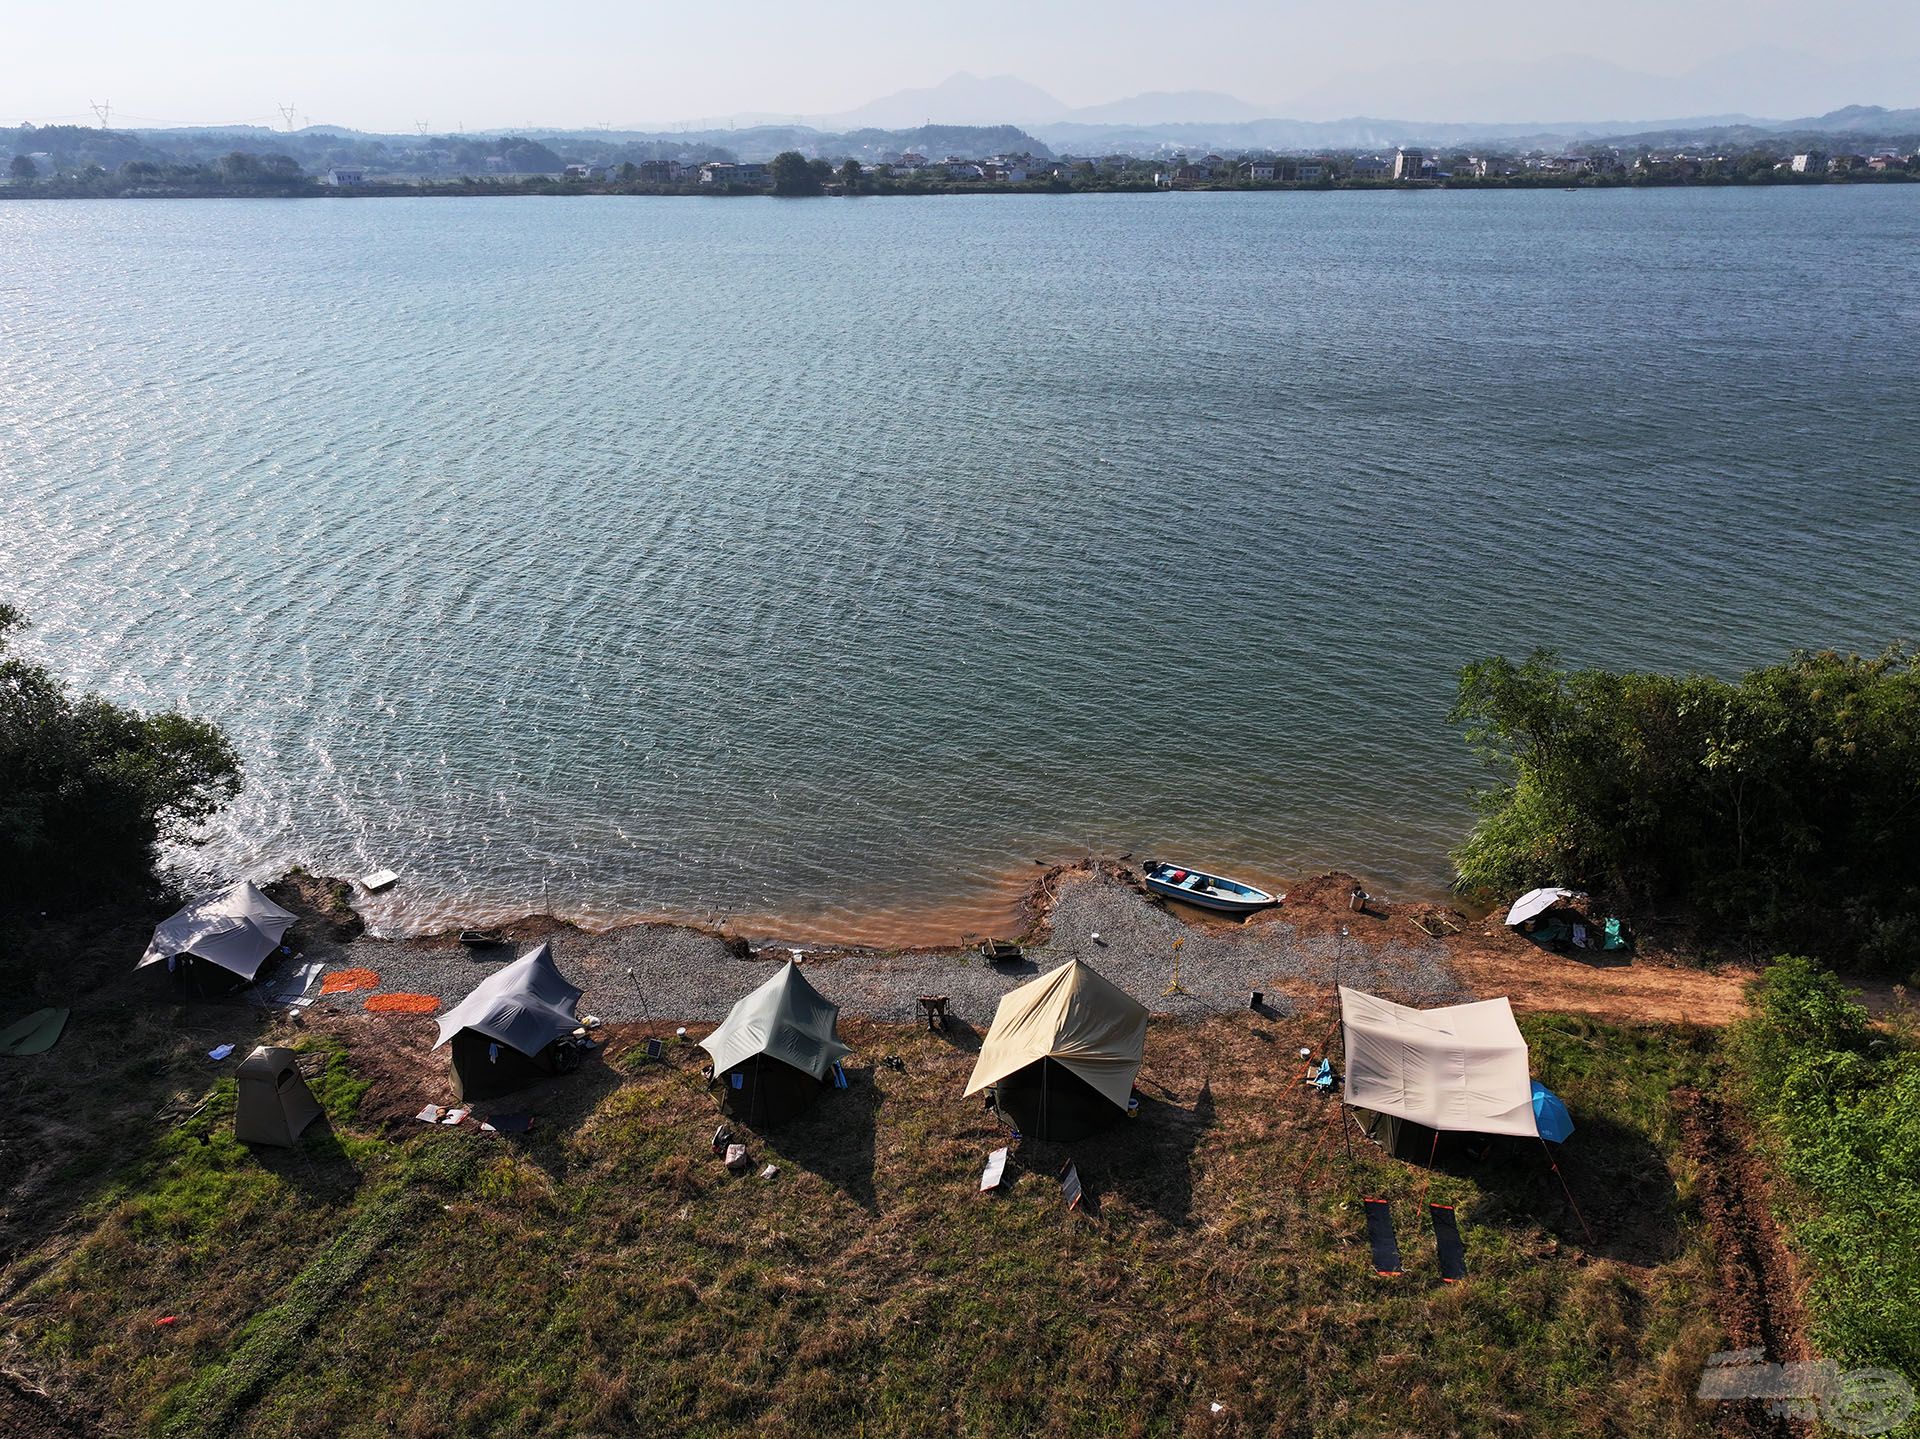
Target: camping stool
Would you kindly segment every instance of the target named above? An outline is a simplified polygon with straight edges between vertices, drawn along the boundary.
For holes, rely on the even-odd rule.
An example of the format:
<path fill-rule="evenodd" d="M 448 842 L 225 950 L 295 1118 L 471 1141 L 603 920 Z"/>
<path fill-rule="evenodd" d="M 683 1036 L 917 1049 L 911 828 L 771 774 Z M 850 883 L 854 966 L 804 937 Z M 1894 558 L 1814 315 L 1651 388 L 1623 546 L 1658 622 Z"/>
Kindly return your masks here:
<path fill-rule="evenodd" d="M 918 1003 L 927 1021 L 927 1028 L 931 1031 L 944 1031 L 948 1028 L 949 1020 L 947 1009 L 949 995 L 922 995 L 918 997 Z"/>

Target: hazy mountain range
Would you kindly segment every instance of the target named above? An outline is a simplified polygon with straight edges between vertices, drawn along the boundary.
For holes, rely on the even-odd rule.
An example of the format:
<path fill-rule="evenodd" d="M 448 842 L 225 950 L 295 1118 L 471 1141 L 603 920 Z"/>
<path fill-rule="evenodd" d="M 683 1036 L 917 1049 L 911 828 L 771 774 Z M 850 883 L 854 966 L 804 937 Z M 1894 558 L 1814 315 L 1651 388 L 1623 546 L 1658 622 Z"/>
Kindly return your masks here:
<path fill-rule="evenodd" d="M 1578 54 L 1437 66 L 1415 59 L 1363 73 L 1330 78 L 1282 95 L 1254 101 L 1212 91 L 1154 91 L 1076 109 L 1019 76 L 958 73 L 933 86 L 896 91 L 850 110 L 811 116 L 754 116 L 754 121 L 796 120 L 819 129 L 901 128 L 925 124 L 1013 124 L 1042 134 L 1065 125 L 1146 125 L 1243 122 L 1280 117 L 1322 122 L 1355 115 L 1390 114 L 1418 121 L 1533 126 L 1545 123 L 1645 127 L 1650 119 L 1820 114 L 1866 95 L 1897 103 L 1920 104 L 1920 61 L 1865 52 L 1840 62 L 1758 45 L 1704 60 L 1677 76 L 1649 72 Z"/>

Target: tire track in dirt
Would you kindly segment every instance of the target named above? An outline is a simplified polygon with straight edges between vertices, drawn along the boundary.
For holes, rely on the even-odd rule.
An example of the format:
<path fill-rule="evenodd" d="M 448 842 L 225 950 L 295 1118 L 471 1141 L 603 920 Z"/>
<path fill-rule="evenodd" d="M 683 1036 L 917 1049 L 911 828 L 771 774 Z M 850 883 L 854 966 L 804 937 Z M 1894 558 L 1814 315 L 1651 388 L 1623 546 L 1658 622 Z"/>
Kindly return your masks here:
<path fill-rule="evenodd" d="M 1717 1260 L 1716 1306 L 1730 1349 L 1760 1348 L 1769 1362 L 1781 1363 L 1807 1359 L 1804 1323 L 1790 1259 L 1769 1209 L 1770 1184 L 1763 1165 L 1736 1128 L 1746 1118 L 1724 1100 L 1693 1090 L 1681 1090 L 1674 1095 L 1685 1153 L 1700 1174 L 1700 1201 Z M 1718 1403 L 1711 1414 L 1715 1433 L 1735 1439 L 1778 1439 L 1812 1432 L 1806 1425 L 1769 1413 L 1763 1400 L 1742 1400 Z"/>

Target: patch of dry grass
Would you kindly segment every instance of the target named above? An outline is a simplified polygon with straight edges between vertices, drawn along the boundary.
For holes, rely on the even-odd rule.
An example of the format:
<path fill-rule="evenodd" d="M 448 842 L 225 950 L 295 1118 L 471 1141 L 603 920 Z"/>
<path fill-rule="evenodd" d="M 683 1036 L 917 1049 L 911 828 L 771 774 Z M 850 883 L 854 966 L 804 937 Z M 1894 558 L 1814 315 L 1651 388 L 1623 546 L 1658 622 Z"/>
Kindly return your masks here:
<path fill-rule="evenodd" d="M 1054 1176 L 1067 1151 L 1028 1143 L 1005 1195 L 976 1195 L 979 1166 L 1002 1138 L 990 1115 L 960 1096 L 972 1051 L 915 1027 L 849 1022 L 854 1082 L 781 1131 L 742 1136 L 775 1179 L 729 1176 L 707 1149 L 718 1116 L 687 1046 L 663 1066 L 631 1062 L 642 1029 L 617 1027 L 606 1060 L 535 1092 L 533 1134 L 492 1138 L 342 1117 L 342 1152 L 295 1174 L 212 1139 L 149 1156 L 7 1313 L 14 1353 L 122 1433 L 227 1415 L 234 1432 L 274 1436 L 822 1432 L 849 1434 L 1691 1434 L 1703 1426 L 1686 1395 L 1717 1334 L 1708 1311 L 1711 1274 L 1661 1106 L 1706 1040 L 1530 1019 L 1537 1066 L 1582 1121 L 1568 1164 L 1596 1242 L 1588 1247 L 1536 1151 L 1434 1173 L 1386 1160 L 1355 1138 L 1351 1164 L 1332 1110 L 1298 1083 L 1294 1046 L 1325 1041 L 1327 1021 L 1269 1022 L 1250 1015 L 1152 1025 L 1141 1116 L 1071 1150 L 1091 1194 L 1087 1213 L 1063 1213 Z M 1414 1207 L 1424 1197 L 1459 1205 L 1473 1278 L 1443 1287 Z M 1395 1199 L 1407 1277 L 1380 1281 L 1366 1261 L 1360 1194 Z M 385 1077 L 372 1022 L 340 1021 L 356 1069 Z M 398 1114 L 408 1099 L 376 1081 L 359 1114 Z M 184 1327 L 155 1330 L 155 1307 L 181 1309 Z M 224 1122 L 219 1097 L 203 1115 L 212 1132 Z M 891 1052 L 904 1072 L 870 1065 Z"/>

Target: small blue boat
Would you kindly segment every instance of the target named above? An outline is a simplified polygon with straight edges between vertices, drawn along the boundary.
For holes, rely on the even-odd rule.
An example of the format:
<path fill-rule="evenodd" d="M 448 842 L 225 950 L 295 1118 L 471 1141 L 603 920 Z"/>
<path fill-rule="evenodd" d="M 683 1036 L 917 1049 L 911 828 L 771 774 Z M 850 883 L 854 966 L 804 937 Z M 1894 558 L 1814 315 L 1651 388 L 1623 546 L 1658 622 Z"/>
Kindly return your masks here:
<path fill-rule="evenodd" d="M 1144 865 L 1144 881 L 1149 890 L 1160 896 L 1226 914 L 1245 915 L 1281 903 L 1285 897 L 1239 881 L 1187 867 L 1151 860 Z"/>

